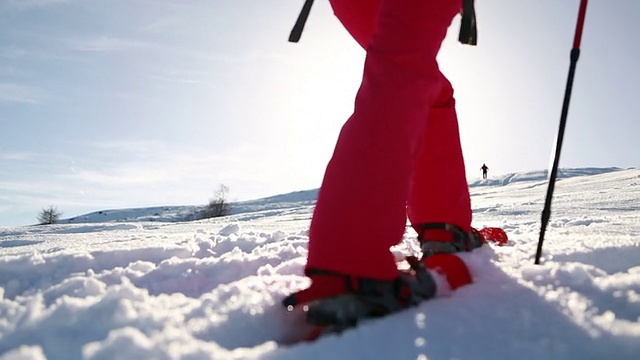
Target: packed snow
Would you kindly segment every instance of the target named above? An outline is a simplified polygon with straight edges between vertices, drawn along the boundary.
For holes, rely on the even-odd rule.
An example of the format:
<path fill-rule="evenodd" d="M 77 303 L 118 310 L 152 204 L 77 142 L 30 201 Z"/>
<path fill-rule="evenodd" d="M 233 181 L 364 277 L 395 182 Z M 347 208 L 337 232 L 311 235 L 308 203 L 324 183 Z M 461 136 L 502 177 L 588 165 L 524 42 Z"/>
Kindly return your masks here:
<path fill-rule="evenodd" d="M 284 296 L 309 285 L 302 273 L 307 253 L 307 233 L 317 190 L 293 193 L 234 205 L 232 216 L 198 221 L 178 221 L 190 209 L 171 207 L 104 211 L 68 219 L 57 225 L 0 228 L 0 359 L 317 359 L 605 359 L 637 359 L 640 352 L 640 169 L 563 169 L 557 184 L 541 264 L 533 265 L 540 228 L 540 218 L 547 187 L 546 172 L 519 173 L 471 183 L 475 227 L 502 227 L 511 239 L 505 247 L 486 246 L 462 255 L 474 273 L 474 284 L 399 313 L 366 322 L 341 334 L 326 335 L 314 342 L 299 342 L 309 331 L 298 312 L 288 313 L 279 305 Z M 414 233 L 409 227 L 402 242 L 391 250 L 400 257 L 418 252 Z"/>

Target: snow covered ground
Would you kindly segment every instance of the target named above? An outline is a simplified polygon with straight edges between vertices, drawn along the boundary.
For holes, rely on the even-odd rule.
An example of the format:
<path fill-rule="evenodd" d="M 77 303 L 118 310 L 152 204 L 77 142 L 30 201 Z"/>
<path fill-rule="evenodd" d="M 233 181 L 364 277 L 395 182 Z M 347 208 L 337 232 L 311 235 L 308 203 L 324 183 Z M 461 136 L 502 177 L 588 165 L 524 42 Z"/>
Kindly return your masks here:
<path fill-rule="evenodd" d="M 295 314 L 287 313 L 279 305 L 283 296 L 308 285 L 302 274 L 307 249 L 307 231 L 316 191 L 301 192 L 239 204 L 232 216 L 195 222 L 171 222 L 182 209 L 165 208 L 110 211 L 77 217 L 70 223 L 56 225 L 0 228 L 0 359 L 306 359 L 574 359 L 637 359 L 640 352 L 640 169 L 566 169 L 558 182 L 541 265 L 533 265 L 547 183 L 542 172 L 523 173 L 471 183 L 475 227 L 500 226 L 511 238 L 506 247 L 484 247 L 464 256 L 474 271 L 475 283 L 446 296 L 383 319 L 369 321 L 340 335 L 330 335 L 311 343 L 293 343 L 307 331 Z M 400 255 L 416 252 L 415 234 L 408 230 L 404 241 L 392 250 Z"/>

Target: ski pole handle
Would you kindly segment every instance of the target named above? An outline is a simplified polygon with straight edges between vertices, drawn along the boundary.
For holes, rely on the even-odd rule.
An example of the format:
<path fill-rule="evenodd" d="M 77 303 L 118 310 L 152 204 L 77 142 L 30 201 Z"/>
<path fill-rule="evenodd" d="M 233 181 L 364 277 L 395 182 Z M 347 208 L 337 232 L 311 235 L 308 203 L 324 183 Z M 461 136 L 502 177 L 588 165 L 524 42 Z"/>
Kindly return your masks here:
<path fill-rule="evenodd" d="M 584 24 L 584 20 L 586 12 L 588 0 L 581 0 L 578 17 L 574 39 L 573 45 L 573 49 L 579 49 L 580 47 L 583 28 Z"/>

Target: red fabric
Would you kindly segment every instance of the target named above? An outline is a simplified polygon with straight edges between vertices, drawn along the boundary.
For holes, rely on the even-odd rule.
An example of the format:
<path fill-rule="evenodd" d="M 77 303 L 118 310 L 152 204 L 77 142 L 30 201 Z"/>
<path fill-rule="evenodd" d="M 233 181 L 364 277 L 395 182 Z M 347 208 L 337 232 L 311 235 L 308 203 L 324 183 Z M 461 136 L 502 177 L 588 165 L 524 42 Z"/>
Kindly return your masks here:
<path fill-rule="evenodd" d="M 484 228 L 478 231 L 481 234 L 485 241 L 491 241 L 495 243 L 499 246 L 502 246 L 508 243 L 508 238 L 506 234 L 503 229 L 497 228 Z"/>
<path fill-rule="evenodd" d="M 421 147 L 415 162 L 414 171 L 411 183 L 411 194 L 409 198 L 407 209 L 409 218 L 412 224 L 442 222 L 456 225 L 466 232 L 471 230 L 472 215 L 470 198 L 459 134 L 458 124 L 451 83 L 440 73 L 442 86 L 435 101 L 429 111 Z"/>
<path fill-rule="evenodd" d="M 462 286 L 472 283 L 472 277 L 466 265 L 458 256 L 451 254 L 437 254 L 424 259 L 426 267 L 437 272 L 446 278 L 452 291 Z"/>
<path fill-rule="evenodd" d="M 319 299 L 333 297 L 345 294 L 349 292 L 345 278 L 334 275 L 312 275 L 311 277 L 312 282 L 311 286 L 292 295 L 295 299 L 295 305 L 305 304 Z"/>
<path fill-rule="evenodd" d="M 423 239 L 428 239 L 429 241 L 440 242 L 449 242 L 453 240 L 453 234 L 451 231 L 440 229 L 428 229 L 430 230 L 425 230 L 423 235 Z"/>
<path fill-rule="evenodd" d="M 461 9 L 461 0 L 330 0 L 334 11 L 345 27 L 367 52 L 362 83 L 356 97 L 354 112 L 342 128 L 332 158 L 327 167 L 311 224 L 307 267 L 334 271 L 351 275 L 387 280 L 397 277 L 399 273 L 389 248 L 401 240 L 404 232 L 408 206 L 410 219 L 414 222 L 446 222 L 458 225 L 467 231 L 470 227 L 471 213 L 451 86 L 438 69 L 436 56 L 452 19 Z"/>

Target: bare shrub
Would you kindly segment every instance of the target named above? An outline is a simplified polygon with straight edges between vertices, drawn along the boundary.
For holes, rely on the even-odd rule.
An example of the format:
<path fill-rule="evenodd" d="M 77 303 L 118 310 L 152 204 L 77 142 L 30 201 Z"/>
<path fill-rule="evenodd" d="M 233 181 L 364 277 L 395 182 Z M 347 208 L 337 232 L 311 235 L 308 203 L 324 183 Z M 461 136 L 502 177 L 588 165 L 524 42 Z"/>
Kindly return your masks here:
<path fill-rule="evenodd" d="M 208 204 L 205 208 L 202 213 L 201 219 L 220 217 L 228 215 L 230 211 L 230 206 L 227 200 L 227 196 L 229 192 L 229 188 L 224 185 L 220 185 L 218 189 L 215 193 L 213 198 L 209 200 Z"/>
<path fill-rule="evenodd" d="M 58 211 L 56 207 L 52 205 L 48 207 L 42 209 L 38 216 L 38 221 L 40 225 L 44 225 L 57 224 L 60 219 L 62 212 Z"/>

